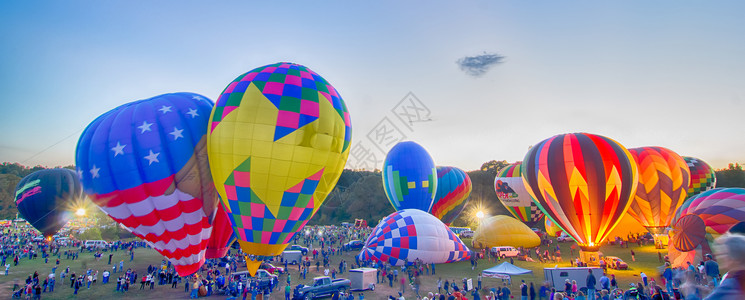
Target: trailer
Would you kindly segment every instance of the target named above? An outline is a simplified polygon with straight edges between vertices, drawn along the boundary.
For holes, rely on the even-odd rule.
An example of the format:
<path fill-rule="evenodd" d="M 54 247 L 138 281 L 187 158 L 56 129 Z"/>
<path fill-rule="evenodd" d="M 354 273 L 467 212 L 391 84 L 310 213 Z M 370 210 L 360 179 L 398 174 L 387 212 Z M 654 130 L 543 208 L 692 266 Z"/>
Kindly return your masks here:
<path fill-rule="evenodd" d="M 351 290 L 360 291 L 369 289 L 371 290 L 375 290 L 375 285 L 377 281 L 377 269 L 371 268 L 359 268 L 355 269 L 349 269 L 349 278 L 351 282 Z"/>
<path fill-rule="evenodd" d="M 603 269 L 598 267 L 564 267 L 562 268 L 544 268 L 544 276 L 546 281 L 554 288 L 558 290 L 564 290 L 564 285 L 566 280 L 572 281 L 574 280 L 577 282 L 578 288 L 586 288 L 586 281 L 588 274 L 588 270 L 592 270 L 592 273 L 598 282 L 597 285 L 599 288 L 599 280 L 602 275 L 603 277 Z"/>
<path fill-rule="evenodd" d="M 287 262 L 289 264 L 297 264 L 301 262 L 302 262 L 302 258 L 303 256 L 301 251 L 299 250 L 286 250 L 288 251 L 283 251 L 281 255 L 282 260 Z"/>

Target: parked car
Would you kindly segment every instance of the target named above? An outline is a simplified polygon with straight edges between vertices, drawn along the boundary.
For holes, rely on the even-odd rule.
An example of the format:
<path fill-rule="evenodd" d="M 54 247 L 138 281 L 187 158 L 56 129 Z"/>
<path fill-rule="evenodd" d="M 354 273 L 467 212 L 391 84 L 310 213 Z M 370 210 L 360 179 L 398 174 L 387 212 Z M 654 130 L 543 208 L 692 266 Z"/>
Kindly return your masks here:
<path fill-rule="evenodd" d="M 324 297 L 332 295 L 337 292 L 345 292 L 351 288 L 351 281 L 343 278 L 333 280 L 329 277 L 315 277 L 312 286 L 306 286 L 301 284 L 296 287 L 294 291 L 293 299 L 300 300 L 302 299 L 309 300 L 316 298 Z"/>
<path fill-rule="evenodd" d="M 573 238 L 567 234 L 563 232 L 557 238 L 558 243 L 559 242 L 569 242 L 573 241 Z"/>
<path fill-rule="evenodd" d="M 262 262 L 259 268 L 265 270 L 271 274 L 281 275 L 282 274 L 286 271 L 285 270 L 283 267 L 278 267 L 266 262 Z"/>
<path fill-rule="evenodd" d="M 511 246 L 500 246 L 496 247 L 491 247 L 491 252 L 496 255 L 503 258 L 508 257 L 516 257 L 519 255 L 519 251 L 515 248 Z"/>
<path fill-rule="evenodd" d="M 344 244 L 344 249 L 348 251 L 351 250 L 359 250 L 363 248 L 365 243 L 359 240 L 354 240 Z"/>
<path fill-rule="evenodd" d="M 286 250 L 294 250 L 301 251 L 301 252 L 303 256 L 307 255 L 307 254 L 309 250 L 307 247 L 305 247 L 298 245 L 292 245 L 285 249 Z"/>
<path fill-rule="evenodd" d="M 617 257 L 613 256 L 605 256 L 603 259 L 605 260 L 608 267 L 615 269 L 624 270 L 628 269 L 628 264 L 626 263 L 621 259 Z"/>
<path fill-rule="evenodd" d="M 237 272 L 232 274 L 234 280 L 245 282 L 248 278 L 254 278 L 256 281 L 260 289 L 264 288 L 269 286 L 270 282 L 278 283 L 278 276 L 270 273 L 266 270 L 260 269 L 256 272 L 255 276 L 251 277 L 250 273 L 247 271 Z"/>
<path fill-rule="evenodd" d="M 464 230 L 466 231 L 462 231 L 459 236 L 461 238 L 473 238 L 474 234 L 474 231 L 470 230 Z"/>
<path fill-rule="evenodd" d="M 545 233 L 539 229 L 537 228 L 531 228 L 531 230 L 535 233 L 541 238 L 542 238 Z"/>
<path fill-rule="evenodd" d="M 104 249 L 108 247 L 109 245 L 106 241 L 100 240 L 86 240 L 84 243 L 84 247 L 90 250 L 97 249 Z"/>

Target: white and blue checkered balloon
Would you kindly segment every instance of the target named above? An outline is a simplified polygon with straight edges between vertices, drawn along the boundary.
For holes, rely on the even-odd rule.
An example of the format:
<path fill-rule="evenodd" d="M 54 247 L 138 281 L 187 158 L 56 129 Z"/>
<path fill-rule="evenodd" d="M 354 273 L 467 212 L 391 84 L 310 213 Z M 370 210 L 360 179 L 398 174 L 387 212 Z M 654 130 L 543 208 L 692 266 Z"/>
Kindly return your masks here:
<path fill-rule="evenodd" d="M 437 218 L 430 214 L 418 209 L 405 209 L 393 213 L 382 220 L 375 228 L 365 243 L 364 247 L 358 257 L 363 260 L 383 261 L 395 265 L 403 265 L 405 261 L 412 263 L 417 259 L 425 263 L 448 263 L 470 259 L 469 249 L 449 228 Z"/>

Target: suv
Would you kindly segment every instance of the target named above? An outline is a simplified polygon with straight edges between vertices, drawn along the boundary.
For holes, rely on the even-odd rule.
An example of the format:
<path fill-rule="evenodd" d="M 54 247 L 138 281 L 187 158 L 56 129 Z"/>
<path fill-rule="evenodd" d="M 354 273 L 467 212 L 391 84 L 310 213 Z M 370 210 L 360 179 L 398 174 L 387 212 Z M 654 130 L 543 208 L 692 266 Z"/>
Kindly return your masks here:
<path fill-rule="evenodd" d="M 461 232 L 459 236 L 461 238 L 473 238 L 474 234 L 474 231 L 470 230 L 466 230 L 466 231 Z"/>
<path fill-rule="evenodd" d="M 301 251 L 301 252 L 303 256 L 307 255 L 307 254 L 309 250 L 308 248 L 298 245 L 291 245 L 285 250 L 294 250 Z"/>
<path fill-rule="evenodd" d="M 84 247 L 88 249 L 104 249 L 108 247 L 108 243 L 106 241 L 100 240 L 86 240 L 84 244 Z"/>
<path fill-rule="evenodd" d="M 499 246 L 497 247 L 492 247 L 491 250 L 492 253 L 502 258 L 509 257 L 515 257 L 519 255 L 519 251 L 515 248 L 510 246 Z"/>

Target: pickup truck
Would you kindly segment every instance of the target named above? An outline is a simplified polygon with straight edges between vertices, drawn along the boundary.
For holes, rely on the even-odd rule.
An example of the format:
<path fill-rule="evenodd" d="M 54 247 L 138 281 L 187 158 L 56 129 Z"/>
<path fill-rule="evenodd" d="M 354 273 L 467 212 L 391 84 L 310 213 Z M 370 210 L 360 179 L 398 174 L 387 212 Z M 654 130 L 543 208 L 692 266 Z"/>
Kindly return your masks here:
<path fill-rule="evenodd" d="M 329 277 L 315 277 L 312 286 L 298 285 L 295 289 L 293 299 L 298 300 L 310 300 L 316 298 L 328 296 L 332 295 L 337 292 L 345 292 L 351 288 L 351 281 L 347 279 L 335 279 L 333 280 Z"/>
<path fill-rule="evenodd" d="M 255 276 L 251 277 L 248 271 L 237 272 L 232 274 L 234 280 L 238 281 L 245 282 L 249 279 L 256 281 L 258 287 L 261 289 L 268 286 L 272 281 L 276 284 L 278 284 L 278 276 L 270 273 L 266 270 L 260 269 L 256 272 Z"/>

